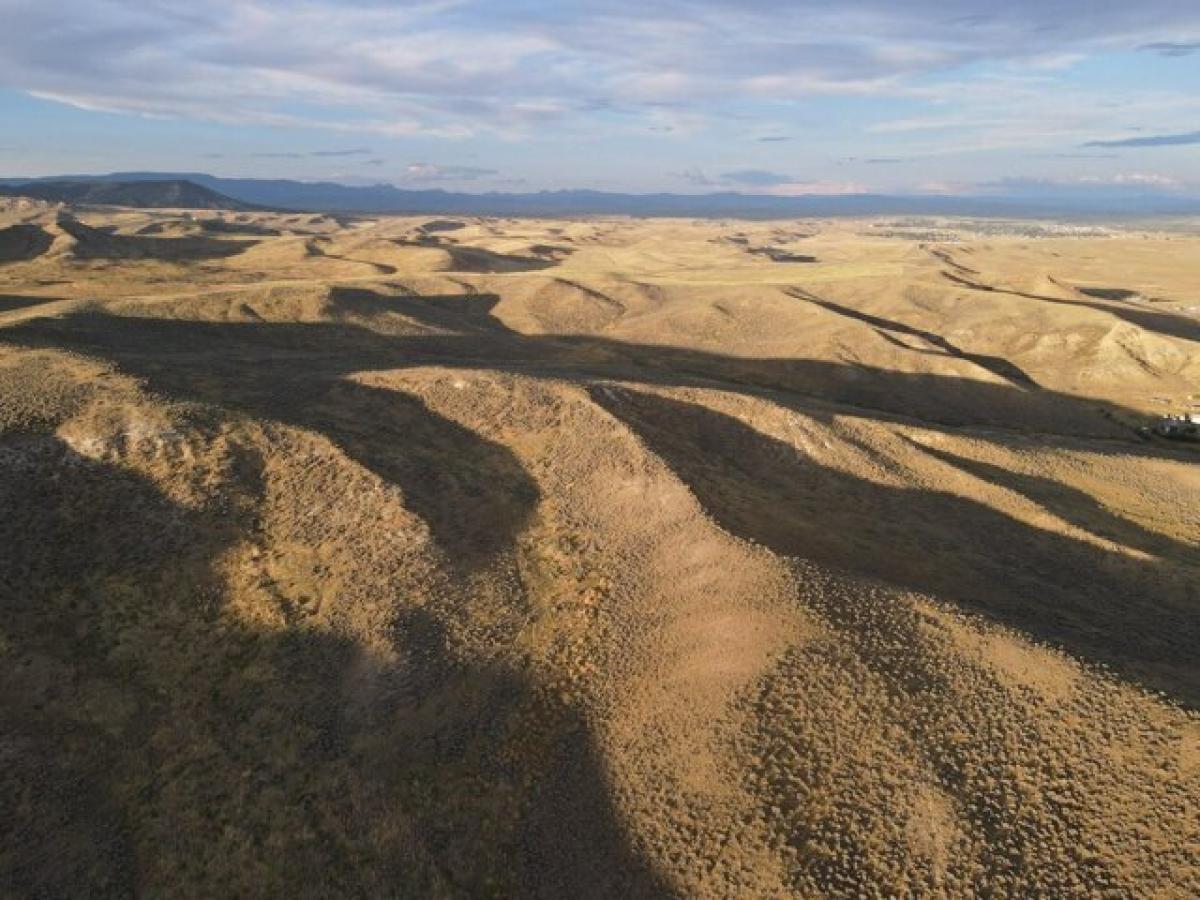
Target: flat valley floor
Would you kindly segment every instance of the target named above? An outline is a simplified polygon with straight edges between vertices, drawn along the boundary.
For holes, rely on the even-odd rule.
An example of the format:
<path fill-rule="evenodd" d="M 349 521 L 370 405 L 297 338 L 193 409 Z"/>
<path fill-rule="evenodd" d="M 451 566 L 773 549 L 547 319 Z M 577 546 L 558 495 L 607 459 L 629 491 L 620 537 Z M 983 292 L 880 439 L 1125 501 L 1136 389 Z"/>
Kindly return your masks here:
<path fill-rule="evenodd" d="M 1139 435 L 1138 426 L 1200 404 L 1200 239 L 1191 234 L 986 222 L 741 222 L 381 218 L 60 209 L 14 200 L 0 215 L 0 895 L 18 897 L 1179 897 L 1200 895 L 1200 447 Z"/>

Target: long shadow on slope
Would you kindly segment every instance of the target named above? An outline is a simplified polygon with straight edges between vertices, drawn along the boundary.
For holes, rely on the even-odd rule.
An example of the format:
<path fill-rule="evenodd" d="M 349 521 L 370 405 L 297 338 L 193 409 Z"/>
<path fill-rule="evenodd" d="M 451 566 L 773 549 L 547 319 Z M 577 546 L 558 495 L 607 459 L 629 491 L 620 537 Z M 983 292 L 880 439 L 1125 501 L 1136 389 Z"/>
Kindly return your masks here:
<path fill-rule="evenodd" d="M 397 596 L 398 624 L 389 635 L 400 663 L 381 663 L 366 686 L 357 674 L 372 657 L 348 637 L 299 621 L 265 628 L 252 623 L 276 620 L 269 595 L 231 594 L 222 555 L 251 532 L 261 497 L 261 461 L 249 449 L 235 452 L 220 508 L 181 506 L 129 469 L 80 457 L 53 437 L 9 443 L 0 472 L 0 630 L 0 805 L 5 811 L 5 839 L 0 847 L 0 892 L 7 896 L 502 896 L 663 897 L 667 890 L 630 848 L 610 805 L 609 783 L 585 725 L 573 709 L 553 702 L 523 673 L 449 654 L 439 620 Z M 541 714 L 540 745 L 526 750 L 529 709 Z"/>
<path fill-rule="evenodd" d="M 62 298 L 41 296 L 0 294 L 0 313 L 13 311 L 55 301 Z"/>
<path fill-rule="evenodd" d="M 452 565 L 470 569 L 509 545 L 539 500 L 537 486 L 511 451 L 434 412 L 416 397 L 348 380 L 346 374 L 365 367 L 401 364 L 403 358 L 395 352 L 386 354 L 370 331 L 350 326 L 235 325 L 85 314 L 36 323 L 18 339 L 99 355 L 118 363 L 124 371 L 144 379 L 151 390 L 177 399 L 199 401 L 320 432 L 363 465 L 404 491 L 406 504 L 425 520 Z"/>
<path fill-rule="evenodd" d="M 337 313 L 358 315 L 367 319 L 385 312 L 398 313 L 426 328 L 451 333 L 479 333 L 516 335 L 504 326 L 492 313 L 500 298 L 494 294 L 469 293 L 436 295 L 382 295 L 369 289 L 342 287 L 334 287 L 330 292 L 329 307 Z"/>
<path fill-rule="evenodd" d="M 413 240 L 397 238 L 391 240 L 395 245 L 438 249 L 444 251 L 450 259 L 452 271 L 477 274 L 526 272 L 548 269 L 560 264 L 558 260 L 489 251 L 483 248 L 460 245 L 431 236 Z"/>
<path fill-rule="evenodd" d="M 1010 383 L 998 384 L 928 373 L 907 373 L 807 359 L 763 359 L 729 356 L 683 348 L 629 343 L 588 336 L 523 335 L 510 330 L 492 313 L 500 298 L 492 293 L 437 296 L 390 296 L 359 288 L 334 288 L 330 304 L 366 320 L 382 312 L 398 312 L 421 327 L 443 332 L 383 339 L 377 334 L 360 341 L 362 351 L 390 358 L 388 365 L 427 361 L 438 365 L 500 368 L 572 379 L 614 378 L 670 385 L 694 384 L 775 394 L 771 399 L 785 404 L 802 398 L 855 406 L 866 411 L 916 418 L 935 425 L 981 425 L 1053 435 L 1073 435 L 1125 439 L 1128 453 L 1152 453 L 1142 442 L 1130 442 L 1130 427 L 1113 422 L 1116 416 L 1132 422 L 1143 417 L 1107 403 L 1068 396 L 1041 389 L 1024 372 L 1004 359 L 965 353 L 937 336 L 868 315 L 871 324 L 886 325 L 891 331 L 919 335 L 941 347 L 946 354 L 972 361 Z M 857 313 L 837 306 L 836 312 Z"/>
<path fill-rule="evenodd" d="M 1159 533 L 1148 530 L 1108 509 L 1087 493 L 1045 477 L 1022 473 L 952 453 L 937 447 L 922 445 L 909 441 L 911 446 L 936 459 L 1001 488 L 1012 491 L 1023 496 L 1079 528 L 1122 545 L 1162 557 L 1184 559 L 1199 549 L 1173 540 Z"/>
<path fill-rule="evenodd" d="M 0 229 L 0 264 L 6 263 L 32 260 L 45 253 L 53 243 L 53 236 L 39 225 L 28 223 L 22 223 Z"/>
<path fill-rule="evenodd" d="M 1117 302 L 1103 303 L 1079 299 L 1070 299 L 1019 291 L 997 287 L 951 273 L 943 272 L 943 277 L 957 285 L 978 291 L 1011 295 L 1060 305 L 1086 308 L 1109 314 L 1149 332 L 1200 343 L 1200 322 L 1185 316 L 1139 308 Z"/>
<path fill-rule="evenodd" d="M 809 397 L 949 425 L 980 424 L 1029 429 L 1027 440 L 1051 446 L 1082 445 L 1091 452 L 1183 458 L 1177 453 L 1131 440 L 1077 441 L 1079 434 L 1115 438 L 1127 434 L 1083 401 L 1045 391 L 1028 392 L 997 383 L 898 373 L 805 360 L 757 360 L 588 338 L 527 337 L 509 332 L 391 336 L 348 325 L 189 322 L 80 313 L 60 318 L 33 320 L 0 332 L 0 341 L 65 349 L 110 359 L 154 390 L 181 399 L 202 401 L 323 432 L 364 465 L 403 487 L 414 510 L 425 517 L 453 564 L 470 568 L 509 543 L 537 502 L 536 485 L 509 451 L 434 413 L 412 397 L 346 380 L 349 372 L 427 365 L 491 369 L 586 382 L 614 380 L 658 385 L 707 387 L 752 394 L 814 414 Z M 725 417 L 676 402 L 644 399 L 652 414 L 630 419 L 729 527 L 790 553 L 807 555 L 945 597 L 1065 646 L 1082 657 L 1107 662 L 1192 704 L 1199 694 L 1191 648 L 1197 635 L 1195 589 L 1174 566 L 1135 560 L 1026 526 L 981 505 L 946 493 L 885 488 L 814 466 L 779 465 L 780 457 L 794 461 L 794 452 Z M 635 408 L 627 403 L 612 410 L 624 418 Z M 695 445 L 707 446 L 707 456 L 696 458 Z"/>
<path fill-rule="evenodd" d="M 790 295 L 807 301 L 836 314 L 871 325 L 887 338 L 905 349 L 929 353 L 906 345 L 889 336 L 900 334 L 918 338 L 941 350 L 947 356 L 963 360 L 978 366 L 1017 387 L 1037 389 L 1039 385 L 1019 367 L 1002 357 L 972 353 L 962 350 L 940 335 L 899 322 L 873 315 L 826 300 L 799 289 L 793 289 Z"/>
<path fill-rule="evenodd" d="M 593 399 L 634 430 L 686 482 L 707 510 L 728 530 L 784 554 L 807 558 L 938 597 L 1064 648 L 1081 659 L 1109 664 L 1127 677 L 1167 693 L 1191 707 L 1200 706 L 1200 673 L 1194 649 L 1200 639 L 1200 610 L 1194 585 L 1196 570 L 1187 564 L 1195 549 L 1181 545 L 1156 548 L 1171 554 L 1156 562 L 1142 561 L 1027 525 L 984 505 L 951 493 L 880 485 L 819 464 L 734 418 L 700 406 L 638 391 L 593 392 Z"/>
<path fill-rule="evenodd" d="M 76 259 L 125 259 L 130 260 L 147 259 L 163 261 L 189 261 L 225 258 L 240 254 L 258 242 L 251 241 L 224 240 L 197 236 L 173 238 L 143 237 L 111 234 L 69 217 L 61 217 L 58 222 L 59 227 L 77 241 L 72 253 Z"/>
<path fill-rule="evenodd" d="M 380 297 L 379 310 L 400 310 L 420 328 L 435 327 L 442 333 L 384 334 L 358 325 L 327 323 L 223 323 L 109 316 L 91 312 L 28 321 L 0 332 L 0 341 L 73 350 L 109 358 L 130 373 L 145 378 L 152 389 L 185 399 L 197 399 L 321 430 L 338 442 L 348 419 L 318 401 L 349 373 L 421 365 L 491 369 L 579 381 L 612 379 L 675 386 L 713 387 L 753 394 L 812 413 L 824 406 L 832 416 L 847 404 L 859 414 L 914 418 L 931 427 L 981 426 L 1025 434 L 1034 443 L 1066 447 L 1086 437 L 1089 452 L 1192 458 L 1185 451 L 1136 440 L 1130 425 L 1143 417 L 1114 405 L 1041 390 L 1028 392 L 1009 385 L 924 373 L 907 373 L 808 359 L 761 359 L 727 356 L 684 348 L 634 344 L 587 336 L 527 336 L 509 331 L 489 314 L 495 296 L 441 298 L 425 307 L 420 298 Z M 406 422 L 426 418 L 444 432 L 443 445 L 454 446 L 473 472 L 494 469 L 505 476 L 477 485 L 483 504 L 480 515 L 493 518 L 496 534 L 510 534 L 537 497 L 532 483 L 507 451 L 398 398 L 400 415 Z M 393 459 L 405 435 L 385 427 L 386 437 L 360 436 L 355 453 L 360 462 L 411 491 L 419 504 L 424 490 L 434 509 L 439 488 L 413 476 Z M 360 386 L 343 391 L 342 401 L 382 415 L 381 391 Z M 357 313 L 369 317 L 370 301 L 359 293 L 353 300 Z M 469 553 L 470 546 L 450 546 Z"/>

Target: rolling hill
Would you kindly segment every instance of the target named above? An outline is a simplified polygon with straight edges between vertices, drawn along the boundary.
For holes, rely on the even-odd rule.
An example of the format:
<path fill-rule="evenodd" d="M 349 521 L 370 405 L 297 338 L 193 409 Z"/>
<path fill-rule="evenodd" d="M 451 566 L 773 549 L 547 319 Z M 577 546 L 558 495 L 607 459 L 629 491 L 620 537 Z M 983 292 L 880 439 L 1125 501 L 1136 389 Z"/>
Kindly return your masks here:
<path fill-rule="evenodd" d="M 205 206 L 197 195 L 195 208 L 231 208 L 229 197 L 245 205 L 282 209 L 346 213 L 435 215 L 561 216 L 619 215 L 623 216 L 765 219 L 800 217 L 888 216 L 1067 217 L 1082 219 L 1151 216 L 1184 216 L 1200 214 L 1200 204 L 1195 197 L 1130 188 L 1101 192 L 1055 191 L 1049 188 L 1025 195 L 938 196 L 873 194 L 781 196 L 724 191 L 700 194 L 656 193 L 626 193 L 575 189 L 516 193 L 500 192 L 470 193 L 431 188 L 403 188 L 393 184 L 349 185 L 328 181 L 218 177 L 202 173 L 123 172 L 106 175 L 69 175 L 52 179 L 0 178 L 0 185 L 18 186 L 25 192 L 50 190 L 58 199 L 129 206 L 158 207 L 187 204 L 157 201 L 155 190 L 143 197 L 135 183 L 186 183 L 224 196 L 223 206 Z M 112 195 L 103 185 L 120 184 Z M 59 187 L 67 181 L 75 185 L 69 189 Z"/>
<path fill-rule="evenodd" d="M 76 204 L 150 208 L 198 209 L 246 211 L 257 209 L 256 205 L 237 200 L 185 179 L 168 178 L 160 180 L 42 180 L 0 185 L 0 196 L 23 196 L 46 201 Z"/>

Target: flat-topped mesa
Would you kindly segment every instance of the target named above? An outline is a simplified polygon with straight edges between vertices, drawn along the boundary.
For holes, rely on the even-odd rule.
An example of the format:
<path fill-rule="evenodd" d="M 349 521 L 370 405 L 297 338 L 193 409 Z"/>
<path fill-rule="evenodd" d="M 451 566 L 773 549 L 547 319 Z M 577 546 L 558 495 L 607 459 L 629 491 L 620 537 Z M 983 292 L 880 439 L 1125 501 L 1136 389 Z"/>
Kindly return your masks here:
<path fill-rule="evenodd" d="M 0 196 L 38 200 L 46 202 L 151 209 L 190 209 L 252 211 L 262 208 L 226 196 L 208 188 L 185 179 L 169 179 L 138 181 L 108 181 L 63 179 L 0 184 Z"/>

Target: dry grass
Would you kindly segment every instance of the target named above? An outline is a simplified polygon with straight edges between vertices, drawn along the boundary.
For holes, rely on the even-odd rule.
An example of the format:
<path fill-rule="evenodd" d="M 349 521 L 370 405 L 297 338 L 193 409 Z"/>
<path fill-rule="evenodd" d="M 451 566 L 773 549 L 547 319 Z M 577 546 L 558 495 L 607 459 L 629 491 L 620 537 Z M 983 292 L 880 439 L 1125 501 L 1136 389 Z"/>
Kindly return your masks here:
<path fill-rule="evenodd" d="M 1144 415 L 1200 400 L 1200 339 L 1189 303 L 1200 272 L 1194 237 L 1146 235 L 1037 240 L 986 235 L 943 246 L 882 237 L 866 223 L 539 222 L 204 214 L 208 225 L 168 212 L 85 213 L 64 228 L 58 208 L 8 204 L 0 243 L 0 809 L 0 893 L 15 896 L 946 896 L 1191 896 L 1200 892 L 1199 667 L 1200 481 L 1191 449 L 1135 436 Z"/>

